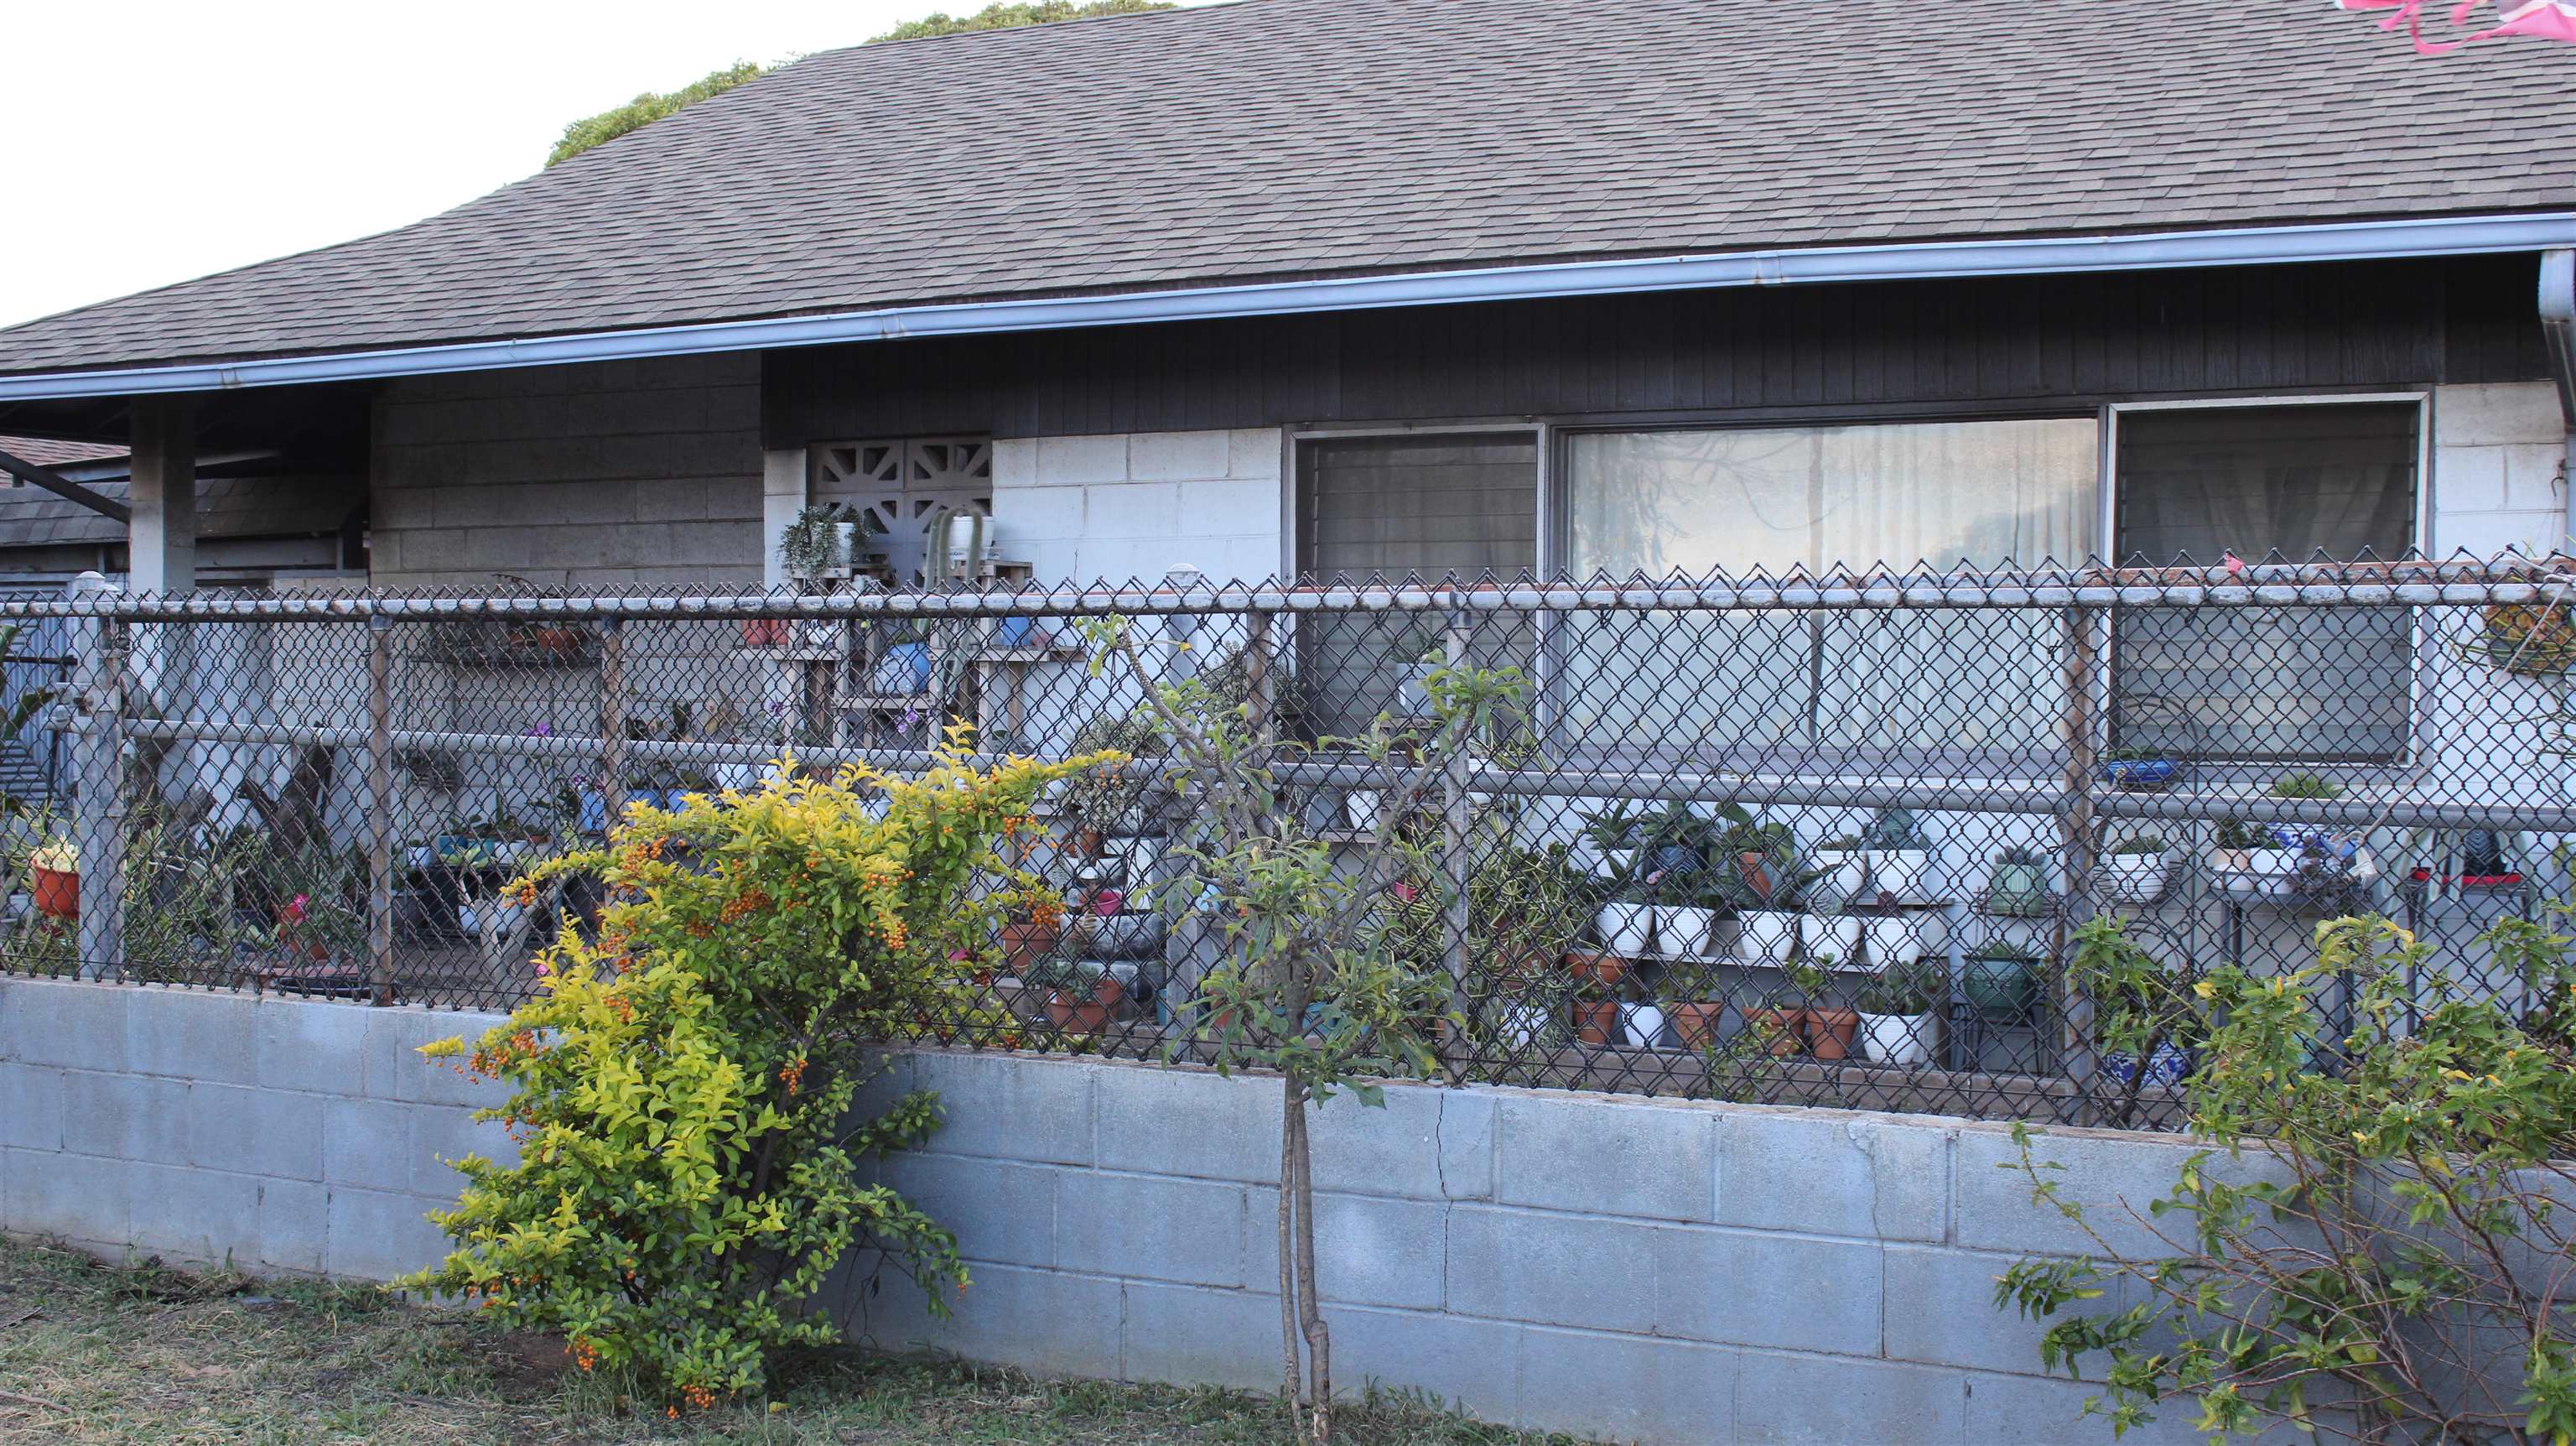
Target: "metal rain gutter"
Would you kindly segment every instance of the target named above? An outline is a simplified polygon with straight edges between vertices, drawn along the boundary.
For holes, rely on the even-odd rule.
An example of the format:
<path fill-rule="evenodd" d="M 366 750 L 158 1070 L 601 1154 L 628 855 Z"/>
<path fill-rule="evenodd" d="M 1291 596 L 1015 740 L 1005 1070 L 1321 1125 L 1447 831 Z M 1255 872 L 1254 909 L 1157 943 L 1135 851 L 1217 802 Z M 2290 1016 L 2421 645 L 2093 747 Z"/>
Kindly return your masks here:
<path fill-rule="evenodd" d="M 2566 431 L 2560 477 L 2568 545 L 2576 545 L 2576 249 L 2560 248 L 2542 253 L 2539 278 L 2539 314 L 2562 410 L 2562 421 Z"/>
<path fill-rule="evenodd" d="M 1662 258 L 1487 268 L 1046 299 L 951 304 L 318 355 L 138 368 L 0 376 L 0 401 L 43 400 L 300 384 L 922 337 L 1673 290 L 2300 263 L 2535 251 L 2576 246 L 2576 213 L 2556 212 L 2075 237 L 1755 250 Z"/>

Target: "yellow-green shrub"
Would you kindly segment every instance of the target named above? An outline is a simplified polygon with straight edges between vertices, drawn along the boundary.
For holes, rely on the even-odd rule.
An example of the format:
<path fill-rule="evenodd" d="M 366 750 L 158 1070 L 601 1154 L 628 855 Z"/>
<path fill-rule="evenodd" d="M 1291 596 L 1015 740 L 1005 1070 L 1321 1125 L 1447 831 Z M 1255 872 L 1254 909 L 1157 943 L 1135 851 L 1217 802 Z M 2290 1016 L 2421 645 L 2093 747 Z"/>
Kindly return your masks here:
<path fill-rule="evenodd" d="M 967 1283 L 952 1236 L 890 1189 L 854 1179 L 855 1158 L 917 1143 L 937 1127 L 934 1098 L 915 1092 L 866 1120 L 852 1117 L 855 1092 L 884 1067 L 872 1046 L 969 1007 L 971 957 L 954 957 L 1011 895 L 977 894 L 978 873 L 1000 870 L 993 844 L 1020 826 L 1039 787 L 1094 760 L 1044 765 L 1016 758 L 984 773 L 967 761 L 955 734 L 939 766 L 916 783 L 849 768 L 827 782 L 779 777 L 752 794 L 690 795 L 678 812 L 633 807 L 600 852 L 553 861 L 526 883 L 565 872 L 598 876 L 609 899 L 590 938 L 571 920 L 537 962 L 540 994 L 471 1049 L 453 1039 L 423 1050 L 516 1086 L 508 1104 L 485 1112 L 521 1143 L 521 1163 L 458 1162 L 469 1184 L 456 1208 L 431 1216 L 459 1245 L 444 1263 L 401 1284 L 474 1300 L 504 1325 L 563 1333 L 579 1365 L 630 1368 L 649 1387 L 696 1406 L 761 1387 L 778 1348 L 830 1342 L 837 1330 L 815 1299 L 828 1274 L 854 1247 L 910 1275 L 941 1310 L 943 1288 Z"/>

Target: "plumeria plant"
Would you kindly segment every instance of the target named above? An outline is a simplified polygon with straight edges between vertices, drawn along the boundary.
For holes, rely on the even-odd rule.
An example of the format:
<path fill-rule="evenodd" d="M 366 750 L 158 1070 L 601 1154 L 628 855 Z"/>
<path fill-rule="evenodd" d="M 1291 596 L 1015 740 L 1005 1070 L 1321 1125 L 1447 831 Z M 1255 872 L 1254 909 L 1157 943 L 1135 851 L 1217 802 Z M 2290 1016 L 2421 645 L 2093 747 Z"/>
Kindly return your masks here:
<path fill-rule="evenodd" d="M 678 1409 L 760 1391 L 778 1351 L 835 1340 L 839 1325 L 817 1300 L 828 1276 L 856 1250 L 869 1256 L 868 1285 L 889 1265 L 917 1282 L 936 1311 L 968 1280 L 951 1235 L 889 1187 L 859 1183 L 857 1159 L 917 1144 L 937 1127 L 936 1100 L 918 1091 L 869 1114 L 852 1111 L 859 1090 L 884 1070 L 877 1045 L 973 1006 L 959 922 L 1035 883 L 1002 868 L 994 844 L 1022 824 L 1041 786 L 1114 757 L 974 768 L 960 727 L 917 781 L 850 766 L 827 778 L 800 777 L 788 761 L 757 791 L 688 795 L 677 810 L 632 805 L 600 849 L 547 861 L 514 887 L 523 905 L 553 876 L 594 875 L 607 891 L 595 934 L 568 918 L 540 960 L 540 993 L 473 1045 L 451 1038 L 422 1052 L 514 1087 L 508 1103 L 486 1111 L 520 1144 L 520 1162 L 457 1161 L 468 1184 L 457 1207 L 431 1216 L 457 1243 L 445 1262 L 400 1284 L 473 1300 L 505 1326 L 561 1333 L 580 1367 L 619 1369 Z"/>

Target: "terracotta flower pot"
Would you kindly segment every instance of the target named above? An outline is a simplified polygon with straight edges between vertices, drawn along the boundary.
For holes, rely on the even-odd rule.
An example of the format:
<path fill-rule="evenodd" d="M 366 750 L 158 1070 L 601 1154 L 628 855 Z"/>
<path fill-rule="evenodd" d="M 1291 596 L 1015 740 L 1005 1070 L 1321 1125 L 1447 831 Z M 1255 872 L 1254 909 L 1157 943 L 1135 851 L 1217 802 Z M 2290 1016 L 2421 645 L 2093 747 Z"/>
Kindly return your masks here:
<path fill-rule="evenodd" d="M 1674 1033 L 1685 1047 L 1694 1051 L 1706 1049 L 1713 1042 L 1727 1007 L 1723 1002 L 1683 1002 L 1666 1005 L 1666 1014 Z"/>
<path fill-rule="evenodd" d="M 1800 1053 L 1804 1046 L 1804 1021 L 1807 1011 L 1802 1008 L 1745 1010 L 1746 1026 L 1763 1037 L 1769 1052 L 1776 1057 L 1786 1057 Z"/>
<path fill-rule="evenodd" d="M 1626 976 L 1632 966 L 1629 959 L 1615 954 L 1588 952 L 1568 952 L 1563 957 L 1563 962 L 1570 975 L 1580 983 L 1600 985 L 1607 989 L 1616 987 Z"/>
<path fill-rule="evenodd" d="M 1860 1019 L 1857 1011 L 1837 1008 L 1829 1009 L 1810 1008 L 1803 1011 L 1806 1038 L 1811 1051 L 1818 1060 L 1842 1060 L 1849 1056 Z"/>
<path fill-rule="evenodd" d="M 748 618 L 741 620 L 740 625 L 744 646 L 754 648 L 770 648 L 786 646 L 790 635 L 790 621 L 783 618 Z"/>
<path fill-rule="evenodd" d="M 1571 1007 L 1574 1037 L 1580 1043 L 1593 1046 L 1607 1046 L 1617 1038 L 1619 1033 L 1618 1007 L 1615 1001 L 1576 1001 Z"/>
<path fill-rule="evenodd" d="M 1002 941 L 1005 954 L 1005 967 L 1014 973 L 1023 972 L 1053 949 L 1061 936 L 1060 926 L 1053 923 L 1041 924 L 1033 920 L 1020 919 L 1006 923 L 1002 931 Z"/>
<path fill-rule="evenodd" d="M 1071 996 L 1060 990 L 1050 994 L 1047 1007 L 1050 1020 L 1060 1029 L 1070 1033 L 1096 1033 L 1107 1027 L 1116 1009 L 1126 1000 L 1123 982 L 1113 976 L 1105 976 L 1096 982 L 1089 996 Z"/>
<path fill-rule="evenodd" d="M 79 911 L 79 873 L 75 870 L 58 870 L 38 865 L 33 868 L 33 900 L 35 909 L 45 916 L 61 920 L 77 919 Z"/>

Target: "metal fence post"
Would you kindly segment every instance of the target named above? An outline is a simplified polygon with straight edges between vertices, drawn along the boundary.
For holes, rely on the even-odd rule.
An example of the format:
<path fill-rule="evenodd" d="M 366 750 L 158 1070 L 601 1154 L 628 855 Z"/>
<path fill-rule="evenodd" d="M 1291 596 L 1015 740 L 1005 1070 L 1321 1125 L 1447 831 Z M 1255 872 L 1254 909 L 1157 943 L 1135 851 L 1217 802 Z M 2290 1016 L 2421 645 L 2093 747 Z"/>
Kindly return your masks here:
<path fill-rule="evenodd" d="M 2066 966 L 2071 952 L 2070 926 L 2086 918 L 2096 856 L 2092 787 L 2099 767 L 2092 705 L 2097 661 L 2096 623 L 2106 615 L 2094 608 L 2076 604 L 2065 609 L 2063 627 L 2066 700 L 2062 724 L 2067 752 L 2060 817 L 2062 863 L 2067 881 L 2064 907 L 2058 910 L 2054 928 L 2055 956 L 2059 962 L 2060 1064 L 2071 1085 L 2063 1111 L 2070 1121 L 2089 1118 L 2097 1061 L 2093 1038 L 2093 1001 L 2076 984 Z"/>
<path fill-rule="evenodd" d="M 601 620 L 600 720 L 602 776 L 600 782 L 604 803 L 604 826 L 613 828 L 622 817 L 625 805 L 624 783 L 628 750 L 628 703 L 625 673 L 625 650 L 622 619 L 612 616 Z"/>
<path fill-rule="evenodd" d="M 124 964 L 123 878 L 128 812 L 124 795 L 124 624 L 103 614 L 77 616 L 70 630 L 76 665 L 65 721 L 76 732 L 72 752 L 75 781 L 74 844 L 80 861 L 75 971 L 81 979 L 100 979 L 121 970 Z M 68 597 L 104 602 L 120 590 L 95 572 L 82 574 L 69 585 Z"/>
<path fill-rule="evenodd" d="M 386 1007 L 396 1002 L 392 942 L 394 806 L 392 748 L 392 696 L 391 689 L 393 618 L 377 614 L 367 619 L 368 737 L 366 750 L 370 812 L 368 832 L 368 888 L 367 911 L 369 977 L 373 1004 Z"/>
<path fill-rule="evenodd" d="M 1467 786 L 1473 747 L 1478 739 L 1459 737 L 1443 762 L 1443 864 L 1449 890 L 1446 929 L 1448 935 L 1447 964 L 1452 983 L 1450 1008 L 1457 1021 L 1472 1023 L 1467 982 L 1473 965 L 1469 944 L 1471 916 L 1468 893 L 1472 863 L 1468 846 L 1472 809 Z M 1450 590 L 1444 654 L 1447 669 L 1467 667 L 1472 628 L 1454 583 Z"/>

